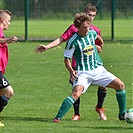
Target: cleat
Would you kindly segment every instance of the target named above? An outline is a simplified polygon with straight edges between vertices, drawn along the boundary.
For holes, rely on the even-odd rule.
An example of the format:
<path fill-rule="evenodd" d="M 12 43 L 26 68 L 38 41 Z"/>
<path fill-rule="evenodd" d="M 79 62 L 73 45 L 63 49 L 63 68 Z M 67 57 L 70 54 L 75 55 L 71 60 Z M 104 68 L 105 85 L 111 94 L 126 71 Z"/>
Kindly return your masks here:
<path fill-rule="evenodd" d="M 125 119 L 125 113 L 121 116 L 119 113 L 118 117 L 120 121 L 124 121 Z"/>
<path fill-rule="evenodd" d="M 61 121 L 61 119 L 59 118 L 55 118 L 51 121 L 55 123 L 60 123 Z"/>
<path fill-rule="evenodd" d="M 80 120 L 80 115 L 74 115 L 72 118 L 72 120 L 76 120 L 74 121 L 79 120 Z"/>
<path fill-rule="evenodd" d="M 97 107 L 96 105 L 95 109 L 99 115 L 101 120 L 107 120 L 107 118 L 104 112 L 104 110 L 107 110 L 104 108 L 97 108 Z"/>
<path fill-rule="evenodd" d="M 0 127 L 3 127 L 4 125 L 0 119 Z"/>

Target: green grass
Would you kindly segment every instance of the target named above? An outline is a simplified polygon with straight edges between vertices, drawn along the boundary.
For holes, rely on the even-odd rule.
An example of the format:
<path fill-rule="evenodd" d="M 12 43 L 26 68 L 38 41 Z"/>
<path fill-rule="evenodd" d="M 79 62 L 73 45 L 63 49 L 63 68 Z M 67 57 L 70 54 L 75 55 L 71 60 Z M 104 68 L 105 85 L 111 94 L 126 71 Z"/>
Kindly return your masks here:
<path fill-rule="evenodd" d="M 9 44 L 10 59 L 5 76 L 11 84 L 14 89 L 15 93 L 9 102 L 8 106 L 4 110 L 2 115 L 5 126 L 0 128 L 0 133 L 104 133 L 119 133 L 117 132 L 126 133 L 132 133 L 133 129 L 133 124 L 129 124 L 125 122 L 120 122 L 117 117 L 118 113 L 118 108 L 115 96 L 115 90 L 109 88 L 107 96 L 105 100 L 104 107 L 107 108 L 106 112 L 108 120 L 106 121 L 100 121 L 98 115 L 94 109 L 97 101 L 97 87 L 91 86 L 86 93 L 81 96 L 81 107 L 80 105 L 81 121 L 72 121 L 71 118 L 73 114 L 73 108 L 71 108 L 67 114 L 63 118 L 61 124 L 52 123 L 51 121 L 55 116 L 63 100 L 70 94 L 71 90 L 71 86 L 68 82 L 69 74 L 64 65 L 63 60 L 63 55 L 64 45 L 54 48 L 44 53 L 40 54 L 34 53 L 34 48 L 40 42 L 28 42 L 22 43 Z M 105 42 L 104 48 L 101 54 L 100 54 L 104 62 L 104 66 L 111 72 L 117 76 L 124 81 L 126 87 L 127 97 L 127 108 L 133 107 L 133 68 L 133 47 L 132 43 L 111 43 Z"/>
<path fill-rule="evenodd" d="M 73 20 L 29 20 L 28 23 L 28 38 L 31 39 L 51 39 L 59 37 L 68 27 L 69 25 L 73 23 Z M 133 32 L 132 34 L 133 28 L 133 21 L 130 19 L 117 19 L 119 20 L 114 20 L 114 36 L 115 40 L 132 40 L 133 36 Z M 9 31 L 8 29 L 5 33 L 6 36 L 10 36 L 15 35 L 22 39 L 24 39 L 25 35 L 25 25 L 24 20 L 12 20 L 11 23 L 11 27 L 9 27 Z M 111 20 L 94 20 L 94 25 L 95 25 L 101 29 L 101 34 L 102 32 L 103 39 L 108 40 L 106 39 L 111 39 Z"/>

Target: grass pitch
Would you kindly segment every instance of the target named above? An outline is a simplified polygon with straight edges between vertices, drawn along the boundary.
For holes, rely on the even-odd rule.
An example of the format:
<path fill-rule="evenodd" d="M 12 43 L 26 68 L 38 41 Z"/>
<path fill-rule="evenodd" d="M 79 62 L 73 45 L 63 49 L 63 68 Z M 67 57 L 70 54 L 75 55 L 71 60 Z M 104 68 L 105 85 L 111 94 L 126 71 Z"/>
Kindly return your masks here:
<path fill-rule="evenodd" d="M 119 133 L 117 132 L 126 133 L 132 133 L 133 129 L 133 124 L 129 124 L 125 122 L 120 122 L 117 117 L 118 115 L 118 108 L 115 95 L 115 90 L 108 88 L 108 92 L 107 96 L 105 100 L 104 106 L 107 110 L 105 112 L 107 116 L 108 120 L 104 121 L 99 120 L 99 117 L 94 108 L 97 102 L 97 87 L 91 86 L 86 93 L 81 96 L 81 104 L 80 108 L 81 120 L 79 121 L 72 121 L 71 118 L 73 114 L 73 108 L 71 108 L 67 114 L 63 118 L 61 124 L 53 123 L 52 124 L 52 120 L 55 116 L 63 100 L 70 94 L 71 90 L 71 86 L 68 82 L 69 74 L 65 67 L 63 60 L 63 53 L 65 44 L 47 51 L 45 53 L 39 54 L 34 53 L 34 48 L 40 42 L 30 42 L 20 43 L 18 42 L 13 44 L 9 44 L 9 50 L 10 54 L 9 63 L 5 75 L 8 80 L 14 89 L 15 94 L 14 95 L 9 102 L 8 106 L 4 110 L 2 115 L 5 126 L 0 128 L 0 133 L 85 133 Z M 105 42 L 105 45 L 101 54 L 101 58 L 103 59 L 104 65 L 108 70 L 117 76 L 124 81 L 126 87 L 127 97 L 127 109 L 133 107 L 133 100 L 132 102 L 133 94 L 133 43 L 113 43 Z"/>

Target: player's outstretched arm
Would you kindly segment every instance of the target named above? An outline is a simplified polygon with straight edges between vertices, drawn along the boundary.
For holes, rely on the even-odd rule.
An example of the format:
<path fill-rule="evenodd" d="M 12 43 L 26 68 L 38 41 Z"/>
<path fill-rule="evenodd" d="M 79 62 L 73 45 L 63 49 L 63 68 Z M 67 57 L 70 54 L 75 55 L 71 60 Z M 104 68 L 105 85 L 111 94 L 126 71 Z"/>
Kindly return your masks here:
<path fill-rule="evenodd" d="M 1 44 L 6 43 L 11 43 L 17 41 L 19 39 L 15 36 L 13 36 L 9 38 L 0 38 L 0 42 Z"/>
<path fill-rule="evenodd" d="M 35 49 L 35 53 L 41 53 L 47 50 L 46 46 L 44 45 L 39 44 Z"/>
<path fill-rule="evenodd" d="M 58 38 L 52 42 L 45 46 L 46 45 L 43 45 L 39 44 L 35 49 L 36 54 L 37 53 L 41 53 L 49 49 L 57 46 L 63 43 L 64 42 L 63 38 L 59 37 L 61 38 Z"/>
<path fill-rule="evenodd" d="M 19 39 L 15 36 L 11 36 L 13 37 L 8 38 L 8 43 L 11 43 L 17 41 Z"/>

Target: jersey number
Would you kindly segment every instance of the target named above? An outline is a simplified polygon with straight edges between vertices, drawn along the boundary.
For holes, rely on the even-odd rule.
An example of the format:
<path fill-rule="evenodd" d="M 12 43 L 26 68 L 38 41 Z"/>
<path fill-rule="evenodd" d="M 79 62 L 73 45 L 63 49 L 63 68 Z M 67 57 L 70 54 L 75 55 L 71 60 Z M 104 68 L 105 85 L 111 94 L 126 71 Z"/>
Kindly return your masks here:
<path fill-rule="evenodd" d="M 9 83 L 3 79 L 5 78 L 2 78 L 3 85 L 5 86 Z"/>

